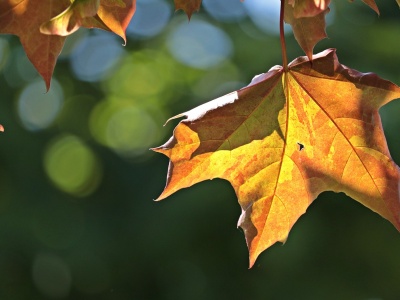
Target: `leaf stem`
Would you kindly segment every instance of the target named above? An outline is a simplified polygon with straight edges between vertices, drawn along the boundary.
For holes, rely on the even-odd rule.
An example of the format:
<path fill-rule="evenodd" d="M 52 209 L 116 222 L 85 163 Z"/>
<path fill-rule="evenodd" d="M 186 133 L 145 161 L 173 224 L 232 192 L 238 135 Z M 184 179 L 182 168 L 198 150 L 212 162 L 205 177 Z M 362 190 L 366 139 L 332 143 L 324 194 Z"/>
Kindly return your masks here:
<path fill-rule="evenodd" d="M 285 0 L 281 0 L 280 19 L 280 40 L 282 51 L 282 58 L 283 68 L 285 72 L 288 70 L 288 65 L 286 49 L 286 45 L 284 33 L 284 16 Z"/>

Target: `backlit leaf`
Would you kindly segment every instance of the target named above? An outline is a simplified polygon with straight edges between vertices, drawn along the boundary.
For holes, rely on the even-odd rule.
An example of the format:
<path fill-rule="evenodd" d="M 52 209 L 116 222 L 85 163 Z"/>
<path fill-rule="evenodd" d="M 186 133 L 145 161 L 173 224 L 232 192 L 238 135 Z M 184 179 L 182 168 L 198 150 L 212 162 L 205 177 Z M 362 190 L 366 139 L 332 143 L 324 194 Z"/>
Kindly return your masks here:
<path fill-rule="evenodd" d="M 109 29 L 111 31 L 118 35 L 123 39 L 126 45 L 126 36 L 125 32 L 128 25 L 136 10 L 136 0 L 101 0 L 99 9 L 97 14 L 99 18 Z"/>
<path fill-rule="evenodd" d="M 52 34 L 57 35 L 66 36 L 76 31 L 82 26 L 84 26 L 86 22 L 90 22 L 97 13 L 100 4 L 100 0 L 75 0 L 67 9 L 57 16 L 48 21 L 41 25 L 40 29 L 41 33 L 46 34 Z M 102 25 L 103 29 L 107 28 L 106 26 Z"/>
<path fill-rule="evenodd" d="M 54 34 L 64 36 L 68 35 L 79 29 L 79 27 L 96 28 L 111 31 L 122 37 L 126 43 L 125 31 L 136 9 L 136 0 L 75 0 L 66 10 L 59 15 L 53 18 L 49 21 L 43 24 L 40 29 L 43 34 Z"/>
<path fill-rule="evenodd" d="M 208 179 L 221 178 L 228 180 L 233 186 L 242 209 L 238 225 L 243 228 L 249 250 L 251 267 L 262 251 L 278 241 L 284 242 L 294 224 L 318 195 L 324 191 L 343 192 L 388 220 L 400 231 L 400 175 L 398 166 L 392 161 L 386 142 L 378 111 L 381 106 L 400 97 L 400 87 L 371 73 L 364 74 L 348 68 L 338 62 L 334 48 L 314 56 L 312 64 L 305 56 L 292 61 L 286 73 L 280 65 L 255 78 L 247 87 L 202 105 L 178 116 L 187 116 L 177 126 L 171 139 L 161 146 L 152 150 L 165 154 L 170 160 L 166 187 L 157 200 L 164 199 L 178 190 Z"/>

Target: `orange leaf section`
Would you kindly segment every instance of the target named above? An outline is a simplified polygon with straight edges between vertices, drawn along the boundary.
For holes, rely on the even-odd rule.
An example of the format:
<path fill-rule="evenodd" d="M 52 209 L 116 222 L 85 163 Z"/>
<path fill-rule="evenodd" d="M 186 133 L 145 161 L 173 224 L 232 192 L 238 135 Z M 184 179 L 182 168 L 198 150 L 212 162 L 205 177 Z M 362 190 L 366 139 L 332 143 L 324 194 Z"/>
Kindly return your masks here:
<path fill-rule="evenodd" d="M 41 25 L 40 29 L 41 33 L 46 34 L 50 34 L 64 36 L 71 34 L 76 31 L 82 26 L 84 26 L 86 22 L 96 15 L 100 4 L 100 0 L 75 0 L 67 9 L 57 16 L 46 22 Z"/>
<path fill-rule="evenodd" d="M 39 26 L 61 12 L 69 6 L 69 0 L 4 0 L 0 2 L 0 33 L 11 34 L 19 36 L 22 45 L 29 59 L 43 78 L 46 84 L 47 89 L 49 89 L 51 79 L 57 59 L 64 45 L 65 37 L 44 35 L 40 33 Z"/>
<path fill-rule="evenodd" d="M 284 18 L 285 22 L 291 25 L 293 30 L 294 35 L 298 43 L 310 60 L 312 59 L 313 51 L 314 46 L 321 40 L 327 37 L 325 30 L 326 24 L 325 19 L 325 15 L 329 12 L 329 8 L 327 7 L 328 1 L 324 1 L 325 5 L 318 7 L 314 7 L 314 9 L 304 10 L 304 8 L 298 8 L 296 3 L 293 7 L 290 3 L 291 0 L 287 0 L 290 2 L 285 2 L 285 11 Z M 305 14 L 312 15 L 308 17 L 297 17 Z M 322 6 L 324 8 L 322 11 Z M 310 2 L 309 0 L 306 2 Z M 313 3 L 314 1 L 310 1 Z"/>
<path fill-rule="evenodd" d="M 111 31 L 122 37 L 126 45 L 125 31 L 136 9 L 136 0 L 75 0 L 67 9 L 57 16 L 45 23 L 40 27 L 40 31 L 44 34 L 50 34 L 66 36 L 74 32 L 80 28 L 78 27 L 95 28 Z"/>
<path fill-rule="evenodd" d="M 184 10 L 188 17 L 190 19 L 193 13 L 194 12 L 200 10 L 201 0 L 174 0 L 175 8 L 177 10 L 181 9 Z"/>
<path fill-rule="evenodd" d="M 157 200 L 163 199 L 180 189 L 208 179 L 221 178 L 228 180 L 233 186 L 242 209 L 238 225 L 243 228 L 249 250 L 251 267 L 262 251 L 279 241 L 284 242 L 294 224 L 318 195 L 324 191 L 343 192 L 387 219 L 400 231 L 400 174 L 398 166 L 391 159 L 387 146 L 378 111 L 381 106 L 400 96 L 399 87 L 370 73 L 364 74 L 348 68 L 338 62 L 334 48 L 314 56 L 312 66 L 307 57 L 299 57 L 291 63 L 286 73 L 280 65 L 255 78 L 247 87 L 200 106 L 183 114 L 186 118 L 178 124 L 171 139 L 161 146 L 152 150 L 165 154 L 170 160 L 166 187 Z"/>
<path fill-rule="evenodd" d="M 125 33 L 130 21 L 134 14 L 136 10 L 136 0 L 101 0 L 99 9 L 97 14 L 99 18 L 109 29 L 111 31 L 118 35 L 123 39 L 126 45 L 126 37 Z"/>

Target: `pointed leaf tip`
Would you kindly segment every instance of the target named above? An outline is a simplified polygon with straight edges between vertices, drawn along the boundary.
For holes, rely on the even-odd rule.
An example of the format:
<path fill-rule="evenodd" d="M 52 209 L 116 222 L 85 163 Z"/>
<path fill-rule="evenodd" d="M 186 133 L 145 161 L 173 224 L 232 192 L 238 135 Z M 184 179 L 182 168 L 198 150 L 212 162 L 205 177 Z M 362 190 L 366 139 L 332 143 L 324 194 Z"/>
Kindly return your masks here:
<path fill-rule="evenodd" d="M 176 11 L 181 9 L 182 10 L 187 14 L 189 21 L 193 13 L 199 11 L 201 3 L 201 0 L 174 0 L 175 8 Z"/>
<path fill-rule="evenodd" d="M 375 1 L 376 0 L 362 0 L 363 2 L 375 11 L 378 15 L 379 17 L 380 13 L 379 9 L 378 7 Z M 400 0 L 395 0 L 398 1 Z"/>
<path fill-rule="evenodd" d="M 136 0 L 102 0 L 97 14 L 100 21 L 108 28 L 107 30 L 111 31 L 120 36 L 124 41 L 124 45 L 126 45 L 126 30 L 132 18 L 136 11 Z M 115 1 L 122 2 L 124 4 L 116 4 Z"/>

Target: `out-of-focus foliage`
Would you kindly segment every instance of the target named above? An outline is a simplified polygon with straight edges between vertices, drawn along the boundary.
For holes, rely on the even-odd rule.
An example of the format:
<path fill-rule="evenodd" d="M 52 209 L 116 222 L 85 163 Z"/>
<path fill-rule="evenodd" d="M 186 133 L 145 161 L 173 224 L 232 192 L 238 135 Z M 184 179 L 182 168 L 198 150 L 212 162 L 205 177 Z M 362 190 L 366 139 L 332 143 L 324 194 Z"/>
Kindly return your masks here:
<path fill-rule="evenodd" d="M 394 299 L 400 295 L 400 236 L 390 223 L 341 194 L 324 193 L 309 208 L 310 213 L 300 218 L 285 246 L 275 245 L 261 256 L 251 271 L 247 270 L 247 251 L 242 233 L 235 228 L 240 209 L 230 185 L 222 180 L 208 182 L 180 192 L 161 203 L 152 202 L 163 190 L 167 159 L 147 150 L 166 140 L 174 124 L 162 126 L 168 117 L 189 109 L 205 101 L 246 85 L 254 75 L 264 72 L 272 65 L 282 62 L 275 22 L 279 1 L 249 0 L 223 6 L 226 0 L 206 0 L 199 13 L 193 15 L 189 24 L 183 12 L 174 13 L 172 0 L 141 0 L 127 33 L 127 45 L 123 47 L 119 38 L 105 32 L 80 29 L 67 41 L 55 72 L 53 85 L 49 93 L 45 95 L 45 85 L 30 64 L 14 36 L 0 36 L 0 122 L 7 129 L 0 137 L 0 299 L 219 299 L 232 298 L 263 299 L 267 297 L 285 299 Z M 395 83 L 400 84 L 398 43 L 400 18 L 397 4 L 393 1 L 379 3 L 381 18 L 361 2 L 334 1 L 328 20 L 328 37 L 316 46 L 315 52 L 333 46 L 337 48 L 341 63 L 364 72 L 373 71 Z M 398 133 L 400 104 L 395 100 L 380 110 L 391 155 L 400 164 L 400 150 Z M 288 60 L 303 54 L 294 39 L 288 35 Z M 198 46 L 192 46 L 199 28 L 209 30 L 206 37 L 199 34 Z M 196 64 L 188 64 L 187 59 L 193 52 L 196 48 Z M 103 47 L 93 47 L 100 40 Z M 175 37 L 178 30 L 186 34 Z M 164 8 L 155 11 L 151 6 Z"/>

